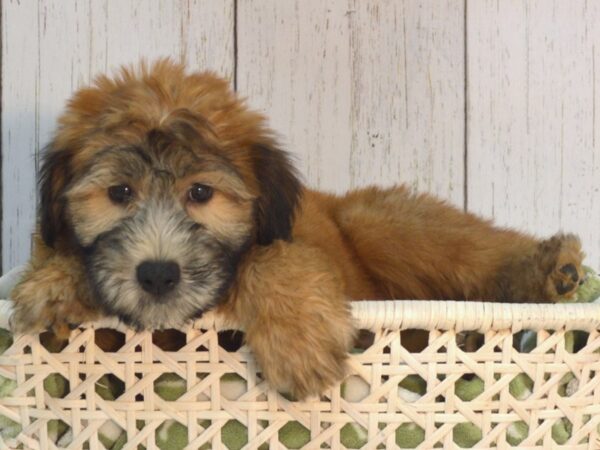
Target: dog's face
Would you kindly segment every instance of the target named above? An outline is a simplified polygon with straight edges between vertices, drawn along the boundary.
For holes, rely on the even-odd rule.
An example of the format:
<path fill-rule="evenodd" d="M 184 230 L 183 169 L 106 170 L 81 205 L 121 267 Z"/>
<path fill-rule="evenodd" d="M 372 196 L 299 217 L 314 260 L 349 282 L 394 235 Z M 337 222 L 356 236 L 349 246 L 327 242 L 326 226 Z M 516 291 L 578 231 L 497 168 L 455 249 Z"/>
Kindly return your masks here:
<path fill-rule="evenodd" d="M 107 313 L 117 315 L 130 324 L 142 328 L 179 327 L 223 298 L 234 279 L 238 262 L 252 245 L 267 245 L 276 239 L 289 239 L 295 209 L 301 188 L 285 153 L 276 148 L 261 116 L 248 110 L 230 91 L 225 82 L 209 74 L 186 75 L 181 67 L 163 60 L 149 69 L 143 67 L 138 71 L 123 71 L 119 79 L 100 78 L 93 87 L 76 92 L 61 120 L 57 135 L 45 154 L 41 178 L 40 227 L 45 243 L 59 250 L 81 255 L 95 299 Z"/>

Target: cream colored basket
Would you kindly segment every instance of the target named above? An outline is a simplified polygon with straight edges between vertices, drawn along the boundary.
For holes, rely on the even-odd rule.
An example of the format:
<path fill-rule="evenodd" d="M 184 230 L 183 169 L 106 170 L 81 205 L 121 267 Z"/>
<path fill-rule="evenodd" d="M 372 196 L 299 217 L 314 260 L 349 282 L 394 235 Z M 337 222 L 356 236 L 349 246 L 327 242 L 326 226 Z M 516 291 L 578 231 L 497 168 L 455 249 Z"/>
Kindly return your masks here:
<path fill-rule="evenodd" d="M 518 305 L 433 301 L 354 302 L 354 315 L 359 328 L 374 332 L 373 345 L 351 356 L 349 378 L 322 397 L 305 402 L 293 402 L 270 389 L 246 348 L 231 353 L 218 346 L 218 323 L 207 316 L 185 332 L 185 344 L 178 352 L 165 352 L 153 344 L 151 334 L 124 330 L 125 342 L 117 352 L 105 353 L 94 344 L 95 329 L 116 323 L 96 324 L 73 332 L 69 345 L 58 353 L 49 352 L 35 335 L 19 337 L 0 357 L 0 376 L 13 387 L 0 400 L 0 416 L 13 427 L 13 435 L 2 439 L 0 447 L 43 449 L 61 448 L 186 448 L 193 449 L 270 448 L 343 449 L 450 448 L 599 449 L 598 430 L 600 419 L 600 333 L 600 304 Z M 409 353 L 403 346 L 400 330 L 421 329 L 428 331 L 428 344 L 420 353 Z M 462 350 L 460 331 L 475 330 L 483 334 L 483 340 L 471 351 Z M 122 390 L 112 401 L 101 393 L 98 386 L 108 373 Z M 176 396 L 161 395 L 156 386 L 161 380 L 184 388 Z M 68 387 L 61 399 L 48 393 L 51 375 Z M 11 304 L 4 304 L 3 320 L 5 325 Z"/>

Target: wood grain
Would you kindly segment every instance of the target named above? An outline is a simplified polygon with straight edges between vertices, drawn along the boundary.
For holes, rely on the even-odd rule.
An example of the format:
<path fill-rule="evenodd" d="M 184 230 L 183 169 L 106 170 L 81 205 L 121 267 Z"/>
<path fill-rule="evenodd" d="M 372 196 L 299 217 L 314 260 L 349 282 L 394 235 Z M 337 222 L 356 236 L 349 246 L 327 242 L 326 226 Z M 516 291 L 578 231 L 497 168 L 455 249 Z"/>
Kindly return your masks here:
<path fill-rule="evenodd" d="M 581 235 L 591 265 L 600 268 L 600 141 L 597 135 L 600 128 L 597 107 L 600 103 L 600 78 L 596 72 L 600 54 L 600 3 L 584 1 L 478 1 L 469 2 L 467 12 L 468 90 L 468 206 L 470 210 L 495 218 L 499 223 L 544 235 L 552 234 L 559 230 L 574 231 Z"/>
<path fill-rule="evenodd" d="M 403 1 L 345 1 L 293 0 L 282 2 L 274 0 L 242 1 L 238 5 L 238 89 L 250 98 L 251 104 L 263 110 L 271 119 L 273 127 L 283 135 L 288 148 L 297 156 L 308 185 L 322 189 L 340 192 L 350 188 L 375 183 L 384 185 L 407 183 L 419 190 L 432 191 L 462 206 L 463 202 L 464 104 L 463 24 L 464 12 L 455 2 Z"/>
<path fill-rule="evenodd" d="M 39 151 L 50 140 L 56 119 L 66 100 L 75 89 L 89 82 L 98 73 L 112 71 L 122 64 L 132 64 L 143 58 L 150 60 L 164 55 L 189 63 L 190 68 L 211 69 L 232 80 L 234 69 L 234 1 L 190 0 L 167 1 L 161 0 L 129 0 L 114 2 L 107 0 L 88 2 L 74 0 L 28 1 L 4 0 L 2 4 L 3 62 L 2 134 L 3 206 L 2 240 L 3 244 L 2 260 L 5 271 L 28 260 L 30 234 L 34 227 L 36 199 L 35 182 Z"/>
<path fill-rule="evenodd" d="M 280 133 L 285 147 L 296 155 L 298 164 L 308 183 L 324 189 L 339 190 L 350 185 L 351 117 L 351 81 L 349 11 L 345 1 L 324 2 L 312 0 L 270 1 L 241 0 L 238 4 L 238 49 L 237 76 L 239 93 L 248 97 L 251 105 L 263 111 L 270 119 L 272 127 Z"/>
<path fill-rule="evenodd" d="M 2 267 L 4 272 L 25 261 L 30 247 L 30 236 L 35 218 L 36 195 L 35 191 L 36 157 L 39 146 L 39 135 L 38 131 L 40 115 L 38 99 L 39 93 L 39 41 L 38 2 L 24 9 L 16 2 L 4 0 L 2 4 L 2 121 L 2 208 Z M 14 19 L 18 14 L 19 20 Z"/>
<path fill-rule="evenodd" d="M 352 2 L 351 31 L 352 130 L 337 130 L 353 134 L 350 159 L 351 187 L 376 183 L 385 184 L 406 183 L 418 191 L 434 193 L 462 207 L 464 194 L 464 12 L 460 3 L 453 0 L 435 2 L 415 0 L 367 2 L 357 0 Z"/>

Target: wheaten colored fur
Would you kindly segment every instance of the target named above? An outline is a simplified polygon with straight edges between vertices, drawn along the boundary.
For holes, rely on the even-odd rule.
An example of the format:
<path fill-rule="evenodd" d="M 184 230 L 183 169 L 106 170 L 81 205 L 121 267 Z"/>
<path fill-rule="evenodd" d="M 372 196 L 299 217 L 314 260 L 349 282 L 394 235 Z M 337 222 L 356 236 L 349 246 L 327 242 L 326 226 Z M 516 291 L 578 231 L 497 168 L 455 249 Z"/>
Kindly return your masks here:
<path fill-rule="evenodd" d="M 92 244 L 160 197 L 218 242 L 240 251 L 234 275 L 220 291 L 220 298 L 190 297 L 202 309 L 213 303 L 241 327 L 267 379 L 275 388 L 303 397 L 321 392 L 344 375 L 347 351 L 355 335 L 348 309 L 348 300 L 373 299 L 481 299 L 501 301 L 552 301 L 572 294 L 581 278 L 582 253 L 577 237 L 562 234 L 545 241 L 510 230 L 495 228 L 490 223 L 426 195 L 414 195 L 406 187 L 360 189 L 339 197 L 302 188 L 285 154 L 279 150 L 261 115 L 249 110 L 230 90 L 226 82 L 210 74 L 186 74 L 181 66 L 163 60 L 150 67 L 124 71 L 115 79 L 100 77 L 92 87 L 77 91 L 60 120 L 59 128 L 45 158 L 41 189 L 40 232 L 27 274 L 12 294 L 16 304 L 16 330 L 27 332 L 51 328 L 64 336 L 69 324 L 90 320 L 108 312 L 102 300 L 103 284 L 85 271 L 88 254 L 95 251 Z M 145 169 L 133 170 L 130 183 L 139 196 L 127 207 L 111 203 L 105 189 L 119 181 L 113 175 L 138 163 Z M 189 205 L 185 199 L 186 188 L 195 181 L 210 184 L 216 190 L 213 198 L 204 205 Z M 137 156 L 110 155 L 105 149 L 117 149 L 132 147 L 148 155 L 148 161 L 136 161 Z M 126 300 L 130 320 L 136 323 L 135 289 Z M 204 165 L 191 173 L 185 172 L 199 157 Z M 109 272 L 119 265 L 103 261 Z M 171 324 L 157 315 L 155 324 Z M 92 295 L 90 283 L 100 292 Z M 165 179 L 157 184 L 159 171 Z"/>

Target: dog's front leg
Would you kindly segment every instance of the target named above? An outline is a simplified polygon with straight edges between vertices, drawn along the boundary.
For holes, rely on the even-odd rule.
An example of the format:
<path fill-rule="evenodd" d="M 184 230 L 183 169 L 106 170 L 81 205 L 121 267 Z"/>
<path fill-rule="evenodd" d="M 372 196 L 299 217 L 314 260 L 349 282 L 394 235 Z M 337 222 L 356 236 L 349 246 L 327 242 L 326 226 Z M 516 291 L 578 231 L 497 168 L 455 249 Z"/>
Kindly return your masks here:
<path fill-rule="evenodd" d="M 37 332 L 52 329 L 59 338 L 66 338 L 72 325 L 97 319 L 99 315 L 90 300 L 89 288 L 81 261 L 76 256 L 63 254 L 46 246 L 37 235 L 34 242 L 34 250 L 30 261 L 20 281 L 11 292 L 11 298 L 14 302 L 15 308 L 12 324 L 13 330 L 18 333 Z"/>
<path fill-rule="evenodd" d="M 317 249 L 298 243 L 288 243 L 279 241 L 268 247 L 259 247 L 251 251 L 240 269 L 238 281 L 229 302 L 221 308 L 235 317 L 245 330 L 246 340 L 269 383 L 280 392 L 287 392 L 299 399 L 319 394 L 343 378 L 346 368 L 347 353 L 355 335 L 348 303 L 343 294 L 343 285 L 334 265 Z"/>

